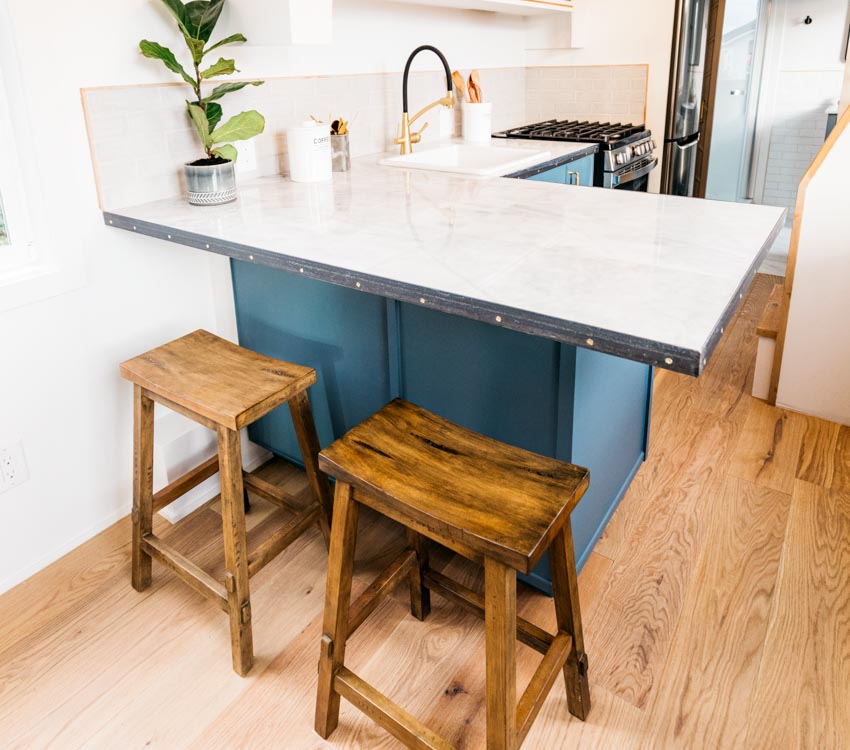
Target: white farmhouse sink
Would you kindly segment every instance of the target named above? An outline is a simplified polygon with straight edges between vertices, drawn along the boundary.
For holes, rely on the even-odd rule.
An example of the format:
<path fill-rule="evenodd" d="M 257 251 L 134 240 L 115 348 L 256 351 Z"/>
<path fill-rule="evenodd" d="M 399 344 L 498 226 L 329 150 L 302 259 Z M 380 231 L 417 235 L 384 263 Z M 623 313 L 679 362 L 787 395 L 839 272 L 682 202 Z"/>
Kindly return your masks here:
<path fill-rule="evenodd" d="M 523 148 L 496 148 L 485 145 L 453 144 L 426 150 L 417 151 L 411 154 L 384 158 L 379 161 L 380 165 L 413 169 L 419 169 L 457 173 L 481 177 L 490 177 L 506 175 L 524 168 L 548 161 L 551 157 L 551 152 L 543 150 L 536 151 Z"/>

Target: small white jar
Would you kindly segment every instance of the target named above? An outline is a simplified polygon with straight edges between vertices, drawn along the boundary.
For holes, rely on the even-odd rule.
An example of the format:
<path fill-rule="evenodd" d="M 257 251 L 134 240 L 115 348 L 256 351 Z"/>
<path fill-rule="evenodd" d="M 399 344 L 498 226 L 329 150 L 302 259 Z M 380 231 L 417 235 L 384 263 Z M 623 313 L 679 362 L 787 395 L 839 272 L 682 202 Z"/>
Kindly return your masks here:
<path fill-rule="evenodd" d="M 330 128 L 328 124 L 314 121 L 306 121 L 287 129 L 287 145 L 290 179 L 296 182 L 322 182 L 332 179 L 332 158 L 330 136 Z"/>
<path fill-rule="evenodd" d="M 462 122 L 463 140 L 468 143 L 490 143 L 492 132 L 492 115 L 493 107 L 492 102 L 484 103 L 474 103 L 464 102 L 462 106 Z"/>

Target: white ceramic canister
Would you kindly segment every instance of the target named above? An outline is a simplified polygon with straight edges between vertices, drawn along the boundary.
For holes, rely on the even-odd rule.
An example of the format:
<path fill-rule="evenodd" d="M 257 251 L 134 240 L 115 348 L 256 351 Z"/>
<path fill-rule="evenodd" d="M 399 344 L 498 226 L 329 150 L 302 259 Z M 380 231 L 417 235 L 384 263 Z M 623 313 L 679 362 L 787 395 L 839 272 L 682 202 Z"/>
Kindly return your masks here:
<path fill-rule="evenodd" d="M 290 173 L 290 179 L 296 182 L 321 182 L 332 179 L 332 161 L 329 124 L 313 121 L 305 121 L 298 125 L 287 128 L 287 145 Z"/>
<path fill-rule="evenodd" d="M 470 143 L 490 143 L 492 132 L 492 118 L 493 106 L 492 102 L 484 103 L 474 103 L 464 102 L 462 106 L 462 123 L 463 141 Z"/>

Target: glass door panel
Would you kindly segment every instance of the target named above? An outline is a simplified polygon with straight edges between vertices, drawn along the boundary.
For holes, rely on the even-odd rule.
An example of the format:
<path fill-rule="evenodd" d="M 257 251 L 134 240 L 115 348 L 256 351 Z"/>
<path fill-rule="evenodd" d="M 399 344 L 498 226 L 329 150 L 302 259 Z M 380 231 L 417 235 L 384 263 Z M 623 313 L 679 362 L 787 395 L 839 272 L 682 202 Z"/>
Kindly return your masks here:
<path fill-rule="evenodd" d="M 751 165 L 751 151 L 755 124 L 754 115 L 758 102 L 758 70 L 760 17 L 762 0 L 730 0 L 726 5 L 720 54 L 706 191 L 706 198 L 732 201 L 745 200 Z"/>

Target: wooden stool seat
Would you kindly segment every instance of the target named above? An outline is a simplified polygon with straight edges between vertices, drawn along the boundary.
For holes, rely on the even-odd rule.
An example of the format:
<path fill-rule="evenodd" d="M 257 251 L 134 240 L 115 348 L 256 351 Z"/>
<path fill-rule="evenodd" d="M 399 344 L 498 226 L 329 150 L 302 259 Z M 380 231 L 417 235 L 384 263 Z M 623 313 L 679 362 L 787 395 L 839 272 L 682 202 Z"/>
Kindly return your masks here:
<path fill-rule="evenodd" d="M 587 470 L 510 446 L 461 427 L 402 400 L 395 400 L 320 453 L 320 469 L 330 475 L 368 492 L 369 500 L 363 500 L 384 514 L 475 560 L 491 557 L 526 574 L 534 568 L 588 486 L 589 476 Z"/>
<path fill-rule="evenodd" d="M 402 581 L 409 583 L 412 614 L 421 620 L 428 616 L 432 591 L 486 619 L 486 678 L 487 744 L 488 750 L 518 750 L 559 674 L 564 673 L 570 713 L 584 720 L 590 704 L 570 515 L 590 483 L 588 470 L 512 447 L 460 427 L 404 401 L 395 400 L 319 454 L 319 468 L 337 479 L 320 661 L 315 729 L 325 739 L 337 727 L 341 697 L 345 697 L 409 747 L 448 750 L 451 746 L 344 665 L 346 639 L 376 610 L 379 603 Z M 359 505 L 366 505 L 408 527 L 409 545 L 355 602 L 349 601 Z M 552 634 L 516 615 L 516 571 L 528 573 L 549 550 L 558 633 Z M 430 539 L 485 565 L 485 593 L 477 593 L 429 567 L 427 544 Z M 516 697 L 515 638 L 545 655 L 519 702 Z"/>
<path fill-rule="evenodd" d="M 120 364 L 121 376 L 134 383 L 134 492 L 133 503 L 132 584 L 140 592 L 151 584 L 153 558 L 168 568 L 198 592 L 216 602 L 230 617 L 233 668 L 240 676 L 248 673 L 254 661 L 248 579 L 269 563 L 311 525 L 316 522 L 328 541 L 331 506 L 330 485 L 318 468 L 319 444 L 312 418 L 307 390 L 316 380 L 315 370 L 267 357 L 238 346 L 201 329 Z M 152 532 L 152 515 L 219 471 L 221 480 L 221 500 L 226 574 L 223 582 L 219 582 Z M 314 502 L 305 509 L 275 485 L 243 472 L 239 431 L 284 403 L 288 403 Z M 218 454 L 153 494 L 154 401 L 161 404 L 217 432 Z M 246 485 L 259 495 L 295 514 L 292 519 L 254 550 L 248 550 L 243 501 Z"/>
<path fill-rule="evenodd" d="M 234 430 L 243 428 L 315 383 L 317 374 L 310 368 L 277 360 L 246 349 L 203 330 L 199 330 L 120 364 L 121 375 L 155 395 L 158 401 L 213 429 L 218 425 Z"/>

